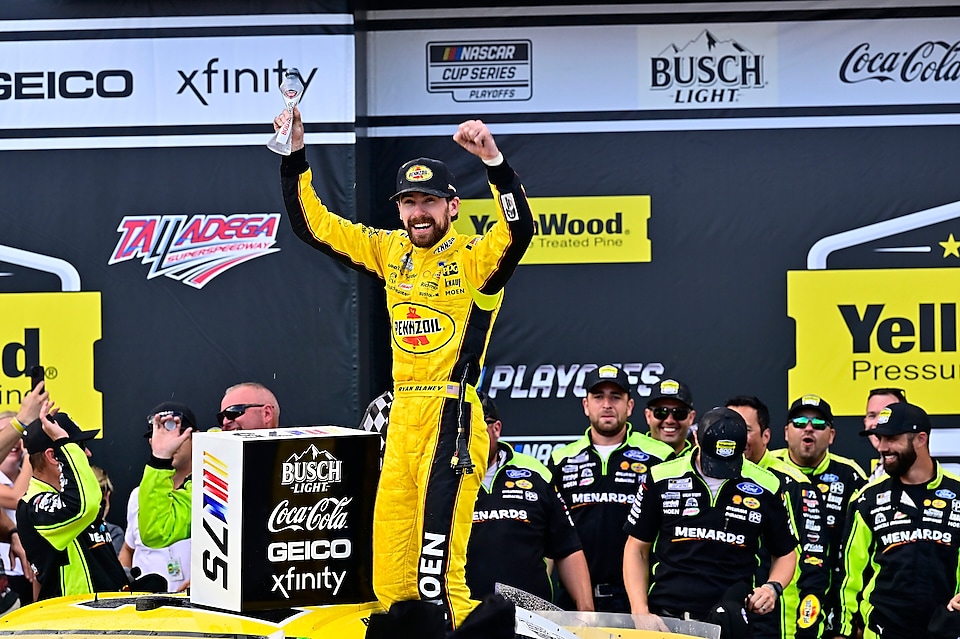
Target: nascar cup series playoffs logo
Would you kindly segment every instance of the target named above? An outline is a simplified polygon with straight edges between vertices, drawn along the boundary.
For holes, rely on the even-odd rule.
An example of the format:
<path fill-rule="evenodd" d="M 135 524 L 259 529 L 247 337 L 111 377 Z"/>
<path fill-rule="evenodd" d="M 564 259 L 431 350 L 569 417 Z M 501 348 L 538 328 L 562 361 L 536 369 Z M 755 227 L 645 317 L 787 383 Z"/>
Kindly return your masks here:
<path fill-rule="evenodd" d="M 450 93 L 455 102 L 499 101 L 530 100 L 532 93 L 532 43 L 528 40 L 513 41 L 451 42 L 432 42 L 427 44 L 428 93 Z"/>

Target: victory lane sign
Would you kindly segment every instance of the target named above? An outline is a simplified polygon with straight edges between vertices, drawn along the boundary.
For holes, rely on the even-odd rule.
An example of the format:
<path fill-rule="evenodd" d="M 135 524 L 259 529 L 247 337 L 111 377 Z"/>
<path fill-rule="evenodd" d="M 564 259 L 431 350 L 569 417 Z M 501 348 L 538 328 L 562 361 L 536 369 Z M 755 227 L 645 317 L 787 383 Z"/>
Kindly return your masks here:
<path fill-rule="evenodd" d="M 375 434 L 333 426 L 314 426 L 289 429 L 200 433 L 194 439 L 192 561 L 191 601 L 195 603 L 238 612 L 312 605 L 358 603 L 372 600 L 372 532 L 373 508 L 379 472 L 379 439 Z"/>

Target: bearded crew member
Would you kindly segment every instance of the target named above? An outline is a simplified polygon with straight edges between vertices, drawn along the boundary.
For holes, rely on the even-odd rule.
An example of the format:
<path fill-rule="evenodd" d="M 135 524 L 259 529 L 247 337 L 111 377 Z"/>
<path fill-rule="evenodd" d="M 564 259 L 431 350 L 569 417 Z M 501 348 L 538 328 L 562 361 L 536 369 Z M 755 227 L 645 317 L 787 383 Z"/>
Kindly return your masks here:
<path fill-rule="evenodd" d="M 946 471 L 930 456 L 929 443 L 931 424 L 929 417 L 920 407 L 901 401 L 879 411 L 876 427 L 862 431 L 861 436 L 873 436 L 886 474 L 871 482 L 854 496 L 844 549 L 844 580 L 842 584 L 842 619 L 837 636 L 854 637 L 858 623 L 853 614 L 859 610 L 862 619 L 864 639 L 922 639 L 943 636 L 926 631 L 932 620 L 957 592 L 960 554 L 960 477 Z"/>
<path fill-rule="evenodd" d="M 588 393 L 581 403 L 590 425 L 583 437 L 553 452 L 549 466 L 554 483 L 569 508 L 588 563 L 593 592 L 595 611 L 629 613 L 629 603 L 623 583 L 622 554 L 626 536 L 623 526 L 639 485 L 646 479 L 650 468 L 672 456 L 674 451 L 669 445 L 635 431 L 628 421 L 634 407 L 630 383 L 625 372 L 614 365 L 603 365 L 585 375 L 583 386 Z M 575 603 L 568 593 L 561 592 L 557 602 L 562 608 L 573 609 Z"/>
<path fill-rule="evenodd" d="M 485 470 L 489 446 L 481 404 L 476 389 L 491 331 L 500 309 L 505 287 L 534 235 L 533 217 L 518 176 L 505 160 L 487 126 L 477 119 L 463 122 L 452 139 L 484 162 L 499 220 L 482 236 L 461 235 L 451 226 L 460 202 L 453 174 L 442 161 L 421 157 L 405 163 L 397 173 L 395 200 L 404 231 L 382 230 L 351 222 L 329 211 L 312 188 L 312 171 L 308 166 L 299 109 L 294 110 L 291 138 L 293 153 L 281 161 L 281 183 L 286 207 L 294 231 L 304 242 L 350 267 L 384 281 L 393 328 L 394 399 L 390 413 L 386 449 L 374 515 L 373 587 L 379 601 L 390 613 L 372 617 L 367 636 L 391 636 L 410 622 L 422 638 L 433 632 L 436 615 L 443 611 L 447 630 L 458 629 L 479 603 L 471 599 L 464 578 L 464 567 L 475 499 Z M 289 120 L 286 110 L 273 122 L 277 129 Z M 509 631 L 512 638 L 513 612 L 510 608 Z M 502 598 L 489 606 L 507 605 Z"/>

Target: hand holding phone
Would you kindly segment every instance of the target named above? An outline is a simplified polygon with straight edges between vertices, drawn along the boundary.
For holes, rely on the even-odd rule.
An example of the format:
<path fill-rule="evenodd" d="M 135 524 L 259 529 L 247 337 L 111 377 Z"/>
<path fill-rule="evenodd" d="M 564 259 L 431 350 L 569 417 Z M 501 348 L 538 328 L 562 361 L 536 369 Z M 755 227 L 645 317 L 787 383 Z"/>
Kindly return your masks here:
<path fill-rule="evenodd" d="M 31 390 L 35 389 L 39 384 L 45 380 L 45 370 L 43 366 L 36 365 L 31 367 L 30 371 L 31 383 Z"/>

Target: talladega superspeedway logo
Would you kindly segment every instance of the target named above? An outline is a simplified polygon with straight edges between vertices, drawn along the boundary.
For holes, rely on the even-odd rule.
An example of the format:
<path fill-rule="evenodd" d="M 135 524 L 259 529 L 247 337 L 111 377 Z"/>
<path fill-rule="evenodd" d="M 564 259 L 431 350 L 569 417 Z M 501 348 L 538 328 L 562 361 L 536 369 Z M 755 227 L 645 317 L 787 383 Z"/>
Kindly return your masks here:
<path fill-rule="evenodd" d="M 145 264 L 151 264 L 147 279 L 165 276 L 199 289 L 227 270 L 242 263 L 281 250 L 274 247 L 280 216 L 279 212 L 268 214 L 196 215 L 189 218 L 184 215 L 142 216 L 124 216 L 117 229 L 121 236 L 108 263 L 110 265 L 138 258 Z"/>

